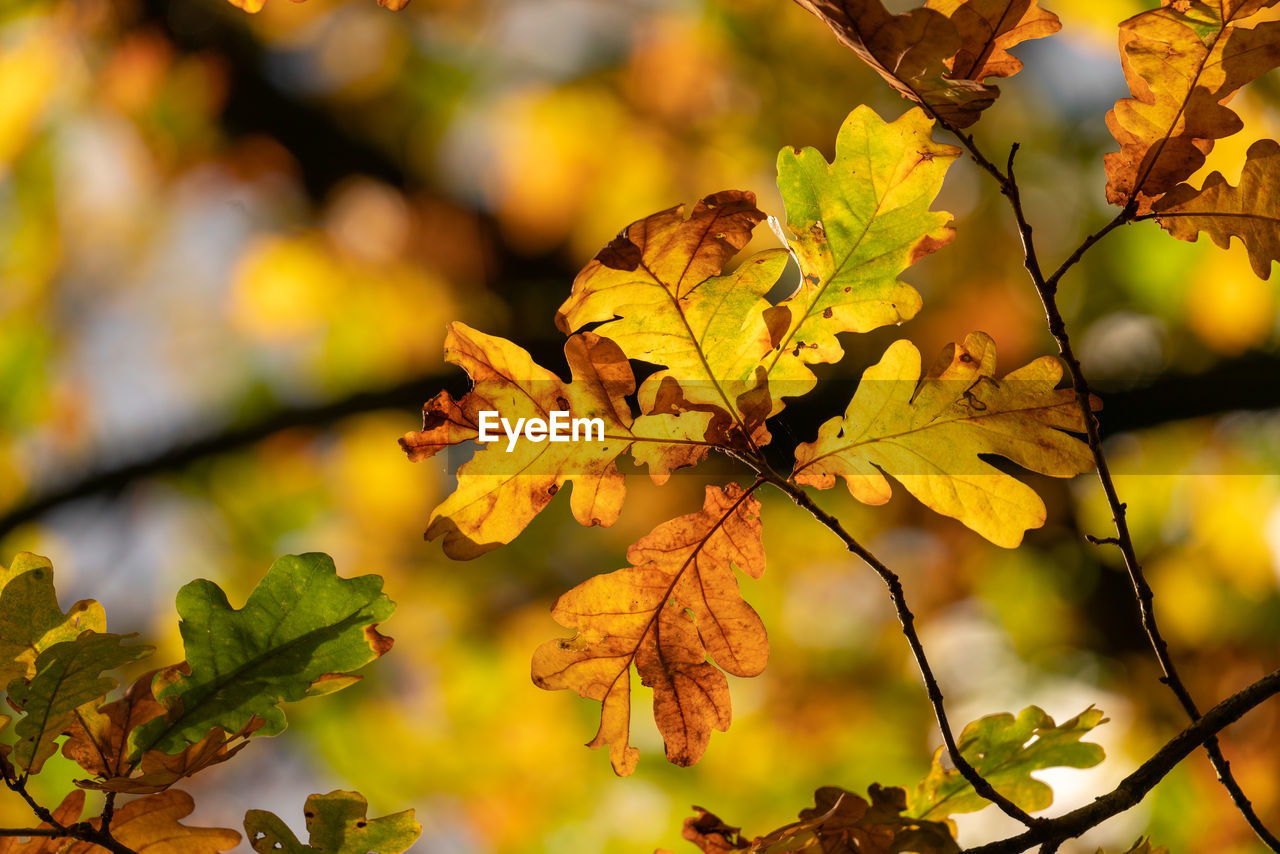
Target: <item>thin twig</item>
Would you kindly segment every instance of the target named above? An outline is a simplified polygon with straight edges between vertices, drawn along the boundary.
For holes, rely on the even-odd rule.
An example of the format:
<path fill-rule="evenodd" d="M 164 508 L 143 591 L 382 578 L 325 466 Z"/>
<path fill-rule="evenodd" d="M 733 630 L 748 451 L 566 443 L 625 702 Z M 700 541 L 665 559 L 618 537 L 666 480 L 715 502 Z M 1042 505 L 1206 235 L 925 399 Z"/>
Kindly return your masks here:
<path fill-rule="evenodd" d="M 108 794 L 101 825 L 96 828 L 88 822 L 80 822 L 70 825 L 64 825 L 56 819 L 50 811 L 35 801 L 26 788 L 28 777 L 25 773 L 16 778 L 11 775 L 8 763 L 3 761 L 0 765 L 0 773 L 7 788 L 21 796 L 39 819 L 49 827 L 32 829 L 0 829 L 0 837 L 10 836 L 68 838 L 89 842 L 116 854 L 138 854 L 135 850 L 121 843 L 112 836 L 109 829 L 110 815 L 114 808 L 114 794 Z"/>
<path fill-rule="evenodd" d="M 786 494 L 799 506 L 839 537 L 849 551 L 859 557 L 877 573 L 885 584 L 923 680 L 949 756 L 954 766 L 979 795 L 987 799 L 1007 814 L 1030 828 L 1036 828 L 1043 819 L 1033 817 L 995 789 L 963 756 L 956 741 L 946 713 L 943 694 L 914 626 L 915 618 L 908 605 L 900 578 L 850 534 L 835 517 L 820 508 L 802 488 L 783 477 L 764 462 L 752 459 L 731 449 L 725 449 L 726 453 L 753 469 L 761 480 L 769 483 Z"/>
<path fill-rule="evenodd" d="M 1213 707 L 1167 743 L 1109 793 L 1084 806 L 1054 818 L 1044 819 L 1037 827 L 1012 837 L 966 850 L 962 854 L 1017 854 L 1038 845 L 1050 844 L 1073 838 L 1139 803 L 1154 786 L 1198 747 L 1208 744 L 1223 729 L 1266 700 L 1280 693 L 1280 670 L 1276 670 Z"/>

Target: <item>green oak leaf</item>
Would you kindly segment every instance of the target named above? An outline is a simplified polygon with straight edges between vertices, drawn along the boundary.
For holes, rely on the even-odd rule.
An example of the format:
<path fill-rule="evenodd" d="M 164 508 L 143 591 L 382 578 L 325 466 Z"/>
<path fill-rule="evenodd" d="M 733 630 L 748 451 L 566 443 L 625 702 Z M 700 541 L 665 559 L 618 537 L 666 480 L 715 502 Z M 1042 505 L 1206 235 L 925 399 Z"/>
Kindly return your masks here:
<path fill-rule="evenodd" d="M 324 795 L 314 794 L 307 799 L 305 806 L 306 825 L 309 833 L 309 844 L 303 845 L 282 820 L 270 812 L 259 810 L 247 810 L 244 823 L 247 838 L 255 851 L 295 854 L 399 854 L 412 846 L 422 832 L 422 827 L 414 818 L 414 810 L 409 810 L 379 818 L 367 819 L 367 801 L 359 793 L 339 790 Z"/>
<path fill-rule="evenodd" d="M 90 599 L 78 601 L 64 614 L 59 607 L 53 581 L 53 568 L 48 558 L 24 552 L 16 555 L 8 568 L 0 567 L 0 685 L 5 685 L 15 678 L 31 678 L 35 672 L 35 662 L 41 652 L 60 642 L 73 640 L 86 630 L 105 632 L 106 626 L 105 613 L 100 603 Z"/>
<path fill-rule="evenodd" d="M 950 242 L 954 236 L 950 213 L 930 210 L 950 164 L 960 155 L 960 148 L 931 141 L 932 121 L 917 107 L 888 124 L 867 106 L 859 106 L 848 116 L 837 135 L 834 162 L 829 163 L 817 149 L 782 149 L 777 161 L 778 181 L 788 220 L 779 234 L 788 241 L 800 265 L 801 281 L 796 291 L 777 308 L 789 310 L 789 324 L 767 369 L 771 380 L 780 373 L 789 380 L 784 396 L 795 396 L 809 389 L 797 381 L 805 371 L 787 360 L 798 360 L 802 365 L 837 362 L 844 354 L 835 334 L 867 331 L 912 319 L 923 304 L 917 290 L 897 279 L 913 263 Z"/>
<path fill-rule="evenodd" d="M 56 748 L 55 741 L 70 725 L 76 709 L 82 705 L 101 699 L 118 684 L 116 680 L 102 676 L 104 672 L 149 655 L 154 649 L 145 645 L 123 646 L 122 641 L 134 637 L 85 631 L 74 640 L 56 643 L 40 653 L 35 662 L 35 675 L 30 679 L 18 678 L 11 681 L 7 689 L 10 703 L 24 713 L 15 726 L 16 741 L 12 755 L 14 763 L 32 773 L 37 773 Z"/>
<path fill-rule="evenodd" d="M 1079 739 L 1105 720 L 1102 712 L 1092 707 L 1059 725 L 1039 707 L 1029 706 L 1015 717 L 1008 713 L 986 716 L 966 726 L 958 742 L 961 754 L 997 791 L 1029 813 L 1052 805 L 1053 795 L 1050 786 L 1030 776 L 1032 772 L 1052 767 L 1088 768 L 1100 763 L 1104 757 L 1102 746 Z M 935 753 L 931 769 L 923 781 L 916 786 L 909 799 L 908 814 L 916 818 L 939 821 L 953 814 L 978 811 L 991 803 L 979 795 L 956 769 L 942 766 L 945 748 L 940 747 Z"/>
<path fill-rule="evenodd" d="M 189 672 L 162 671 L 155 684 L 155 697 L 167 708 L 167 713 L 136 728 L 129 739 L 131 756 L 153 749 L 174 754 L 199 741 L 215 726 L 237 733 L 255 714 L 265 722 L 257 734 L 276 735 L 287 726 L 280 703 L 328 693 L 359 680 L 351 673 L 378 657 L 390 647 L 390 639 L 378 634 L 374 627 L 392 613 L 395 605 L 381 590 L 382 578 L 371 574 L 349 579 L 339 577 L 329 555 L 315 553 L 278 558 L 240 610 L 231 607 L 222 588 L 203 578 L 183 586 L 176 599 Z"/>

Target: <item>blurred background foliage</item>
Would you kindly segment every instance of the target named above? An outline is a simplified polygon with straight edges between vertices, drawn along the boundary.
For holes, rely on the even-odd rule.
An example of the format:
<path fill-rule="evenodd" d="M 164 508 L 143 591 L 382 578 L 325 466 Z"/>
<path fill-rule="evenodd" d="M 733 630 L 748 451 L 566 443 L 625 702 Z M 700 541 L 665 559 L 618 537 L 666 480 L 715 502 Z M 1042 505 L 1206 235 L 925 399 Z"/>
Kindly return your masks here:
<path fill-rule="evenodd" d="M 186 579 L 209 576 L 242 597 L 278 553 L 328 550 L 345 574 L 382 573 L 400 609 L 388 628 L 398 646 L 358 687 L 291 713 L 290 731 L 201 776 L 197 820 L 235 825 L 247 806 L 298 817 L 305 794 L 345 786 L 367 794 L 374 814 L 415 806 L 426 830 L 415 851 L 451 854 L 681 850 L 680 823 L 694 802 L 759 833 L 790 820 L 818 785 L 913 784 L 938 741 L 926 701 L 880 583 L 784 501 L 766 514 L 770 571 L 743 589 L 768 625 L 774 654 L 763 677 L 733 683 L 734 723 L 694 769 L 669 767 L 637 692 L 638 775 L 617 780 L 603 755 L 580 747 L 595 732 L 597 704 L 534 688 L 527 673 L 532 649 L 560 631 L 547 614 L 554 597 L 591 575 L 624 565 L 624 548 L 664 518 L 698 507 L 704 478 L 684 475 L 660 490 L 637 475 L 623 520 L 612 530 L 582 529 L 553 507 L 512 546 L 460 565 L 420 540 L 428 513 L 451 481 L 443 464 L 408 465 L 395 445 L 428 395 L 466 380 L 440 359 L 444 325 L 454 318 L 512 339 L 562 369 L 552 315 L 577 269 L 625 223 L 728 186 L 755 190 L 765 210 L 780 215 L 772 165 L 782 145 L 813 145 L 829 154 L 840 119 L 859 102 L 893 118 L 907 107 L 799 8 L 782 0 L 423 0 L 393 14 L 368 0 L 273 1 L 252 17 L 219 0 L 7 0 L 0 16 L 0 556 L 26 548 L 54 558 L 65 603 L 89 595 L 105 601 L 113 628 L 161 638 L 166 659 L 180 656 L 171 599 Z M 1067 279 L 1062 297 L 1088 369 L 1108 398 L 1103 424 L 1167 634 L 1192 690 L 1205 707 L 1274 667 L 1280 640 L 1280 399 L 1276 284 L 1253 277 L 1242 249 L 1181 244 L 1146 223 L 1111 236 Z M 821 500 L 903 577 L 957 723 L 1035 703 L 1059 717 L 1098 704 L 1112 720 L 1097 732 L 1110 757 L 1100 768 L 1049 775 L 1062 808 L 1084 802 L 1116 781 L 1185 723 L 1151 662 L 1116 553 L 1081 544 L 1081 532 L 1107 533 L 1108 513 L 1095 481 L 1039 482 L 1051 520 L 1018 551 L 1002 551 L 899 494 L 887 508 L 864 508 L 833 490 Z M 1056 260 L 1110 216 L 1102 201 L 1103 114 L 1123 92 L 1114 25 L 1144 3 L 1054 0 L 1064 32 L 1020 49 L 1028 65 L 977 129 L 991 153 L 1021 140 L 1020 177 L 1044 256 Z M 801 441 L 846 401 L 851 380 L 900 334 L 930 352 L 978 327 L 995 336 L 1006 368 L 1051 350 L 1003 200 L 969 163 L 954 166 L 939 206 L 956 213 L 959 240 L 911 271 L 926 310 L 906 327 L 846 340 L 849 356 L 774 435 Z M 1146 828 L 1173 851 L 1259 851 L 1199 754 L 1140 805 L 1064 852 L 1127 844 Z M 1280 824 L 1280 711 L 1273 702 L 1224 734 L 1225 751 L 1261 814 Z M 1234 181 L 1252 140 L 1280 134 L 1280 85 L 1270 76 L 1236 101 L 1249 130 L 1218 145 L 1209 163 Z M 1010 827 L 990 809 L 961 821 L 962 841 L 975 842 Z M 23 821 L 18 803 L 3 802 L 0 824 Z"/>

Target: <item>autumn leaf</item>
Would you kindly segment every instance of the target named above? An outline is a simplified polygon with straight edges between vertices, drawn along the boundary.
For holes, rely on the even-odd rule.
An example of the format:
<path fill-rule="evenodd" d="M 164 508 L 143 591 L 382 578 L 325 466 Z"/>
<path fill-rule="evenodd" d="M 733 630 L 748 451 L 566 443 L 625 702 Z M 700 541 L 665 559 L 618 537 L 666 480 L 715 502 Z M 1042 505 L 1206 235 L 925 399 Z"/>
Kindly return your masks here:
<path fill-rule="evenodd" d="M 498 442 L 483 444 L 473 457 L 458 469 L 458 488 L 431 513 L 426 539 L 444 538 L 444 551 L 455 559 L 471 559 L 515 538 L 549 503 L 565 482 L 572 483 L 571 510 L 581 524 L 608 526 L 617 520 L 625 495 L 625 479 L 615 463 L 634 441 L 649 446 L 645 460 L 658 473 L 697 461 L 708 452 L 706 442 L 678 438 L 673 415 L 654 415 L 634 424 L 625 396 L 635 391 L 634 377 L 627 359 L 616 344 L 591 332 L 571 337 L 564 348 L 574 381 L 565 384 L 556 374 L 536 364 L 525 350 L 506 340 L 455 323 L 450 326 L 445 348 L 446 360 L 467 370 L 474 388 L 458 402 L 445 391 L 424 406 L 423 430 L 404 435 L 400 444 L 413 462 L 478 438 L 481 411 L 497 412 L 510 423 L 535 418 L 548 422 L 552 411 L 570 412 L 569 419 L 601 419 L 604 439 L 563 442 L 535 441 L 523 438 L 511 443 L 500 429 Z M 708 415 L 699 422 L 705 431 Z"/>
<path fill-rule="evenodd" d="M 640 391 L 641 411 L 650 412 L 659 387 L 669 378 L 678 381 L 687 404 L 717 407 L 731 417 L 742 435 L 752 436 L 764 418 L 746 414 L 738 399 L 755 388 L 756 367 L 775 344 L 765 315 L 772 306 L 764 297 L 781 276 L 788 253 L 776 249 L 755 255 L 730 275 L 721 275 L 725 264 L 744 246 L 765 214 L 756 208 L 754 194 L 744 191 L 724 191 L 699 200 L 686 220 L 682 204 L 627 225 L 575 278 L 571 295 L 559 309 L 556 319 L 559 329 L 569 334 L 589 324 L 599 324 L 597 331 L 616 343 L 628 358 L 647 361 L 666 368 L 648 378 Z M 694 424 L 690 438 L 703 438 Z"/>
<path fill-rule="evenodd" d="M 1163 846 L 1153 848 L 1148 840 L 1144 838 L 1140 838 L 1123 854 L 1168 854 L 1168 849 Z M 1106 854 L 1102 849 L 1098 849 L 1097 854 Z"/>
<path fill-rule="evenodd" d="M 351 673 L 378 657 L 384 646 L 369 634 L 378 623 L 391 615 L 395 605 L 382 591 L 382 578 L 372 574 L 349 579 L 339 577 L 329 555 L 315 553 L 277 558 L 241 609 L 233 609 L 219 586 L 201 578 L 181 588 L 176 600 L 189 674 L 171 668 L 160 672 L 154 683 L 154 697 L 166 708 L 166 715 L 138 725 L 129 740 L 130 761 L 152 750 L 180 754 L 205 740 L 216 727 L 227 733 L 240 733 L 255 716 L 261 720 L 261 735 L 276 735 L 287 725 L 280 702 L 301 700 L 351 683 Z"/>
<path fill-rule="evenodd" d="M 928 0 L 926 7 L 937 11 L 950 18 L 960 37 L 961 47 L 947 62 L 950 78 L 981 81 L 991 77 L 1011 77 L 1022 69 L 1022 62 L 1007 51 L 1023 42 L 1052 35 L 1062 28 L 1056 15 L 1040 7 L 1036 0 Z"/>
<path fill-rule="evenodd" d="M 1034 812 L 1051 806 L 1054 794 L 1049 786 L 1031 776 L 1032 772 L 1053 767 L 1089 768 L 1103 761 L 1104 751 L 1098 744 L 1080 741 L 1084 735 L 1106 720 L 1101 712 L 1092 708 L 1058 725 L 1038 707 L 1029 706 L 1015 717 L 1009 713 L 987 716 L 967 725 L 957 741 L 961 754 L 998 792 L 1027 812 Z M 990 801 L 979 795 L 957 770 L 943 765 L 945 749 L 940 747 L 935 753 L 929 775 L 911 792 L 909 814 L 922 819 L 940 820 L 952 815 L 980 810 L 990 805 Z"/>
<path fill-rule="evenodd" d="M 1200 168 L 1215 141 L 1240 131 L 1243 125 L 1238 115 L 1224 104 L 1242 87 L 1280 64 L 1280 22 L 1256 20 L 1256 12 L 1274 5 L 1278 0 L 1163 0 L 1161 7 L 1131 17 L 1120 24 L 1120 50 L 1124 72 L 1132 97 L 1120 100 L 1107 115 L 1107 125 L 1121 150 L 1105 155 L 1108 201 L 1121 207 L 1135 201 L 1138 215 L 1151 211 L 1154 202 Z"/>
<path fill-rule="evenodd" d="M 44 650 L 35 661 L 35 674 L 30 680 L 19 678 L 10 682 L 7 689 L 9 702 L 24 714 L 14 726 L 18 740 L 12 751 L 13 762 L 28 773 L 36 774 L 56 749 L 56 740 L 71 724 L 77 708 L 100 699 L 116 686 L 116 681 L 101 674 L 150 654 L 153 648 L 145 645 L 124 646 L 122 642 L 134 637 L 99 633 L 87 629 L 72 641 L 59 642 Z"/>
<path fill-rule="evenodd" d="M 1194 243 L 1201 232 L 1207 233 L 1218 246 L 1228 249 L 1232 236 L 1237 237 L 1244 245 L 1255 273 L 1262 279 L 1269 278 L 1273 261 L 1280 260 L 1280 207 L 1273 189 L 1280 183 L 1280 144 L 1265 138 L 1254 143 L 1248 150 L 1239 185 L 1233 188 L 1221 173 L 1214 171 L 1199 190 L 1181 183 L 1156 203 L 1155 210 L 1159 224 L 1173 236 Z"/>
<path fill-rule="evenodd" d="M 727 854 L 738 850 L 751 854 L 789 854 L 793 852 L 821 852 L 825 854 L 894 854 L 903 850 L 922 854 L 957 854 L 959 847 L 945 824 L 901 815 L 906 808 L 906 793 L 902 788 L 872 785 L 868 791 L 869 801 L 838 787 L 822 787 L 815 794 L 815 806 L 801 811 L 799 821 L 748 842 L 713 815 L 699 808 L 700 815 L 685 821 L 684 838 L 693 842 L 706 854 Z"/>
<path fill-rule="evenodd" d="M 302 844 L 284 822 L 272 813 L 260 810 L 249 810 L 246 814 L 244 824 L 247 837 L 254 850 L 263 854 L 278 852 L 285 854 L 400 854 L 412 846 L 421 834 L 423 828 L 414 818 L 414 810 L 408 810 L 385 817 L 367 819 L 367 801 L 358 792 L 334 791 L 324 795 L 315 794 L 308 797 L 305 806 L 306 825 L 309 833 L 309 844 Z"/>
<path fill-rule="evenodd" d="M 172 755 L 155 749 L 143 753 L 138 762 L 129 762 L 129 736 L 137 726 L 165 715 L 166 707 L 154 699 L 152 689 L 153 681 L 160 671 L 151 671 L 138 678 L 120 698 L 97 708 L 90 704 L 77 710 L 68 730 L 61 752 L 88 771 L 97 775 L 97 779 L 75 781 L 80 787 L 132 794 L 147 794 L 162 791 L 182 779 L 230 758 L 246 746 L 249 738 L 264 722 L 254 716 L 238 732 L 230 734 L 216 725 L 199 741 Z M 190 670 L 183 664 L 182 673 Z"/>
<path fill-rule="evenodd" d="M 917 291 L 897 278 L 909 265 L 952 241 L 951 214 L 929 210 L 950 164 L 960 155 L 956 147 L 934 143 L 930 137 L 933 124 L 918 108 L 887 124 L 869 107 L 860 106 L 847 117 L 837 136 L 834 162 L 829 163 L 817 149 L 783 149 L 778 158 L 778 185 L 786 210 L 785 236 L 797 258 L 802 276 L 800 285 L 777 309 L 786 311 L 786 330 L 765 368 L 772 382 L 783 383 L 781 394 L 800 395 L 812 388 L 813 377 L 802 365 L 838 362 L 844 353 L 835 335 L 844 332 L 864 332 L 913 318 L 923 304 Z"/>
<path fill-rule="evenodd" d="M 827 24 L 837 38 L 879 74 L 904 97 L 926 107 L 931 114 L 958 128 L 970 126 L 1000 93 L 997 88 L 977 81 L 950 78 L 949 64 L 966 45 L 956 27 L 948 17 L 934 8 L 915 8 L 898 15 L 889 14 L 880 0 L 795 0 L 798 4 Z"/>
<path fill-rule="evenodd" d="M 533 682 L 546 689 L 568 689 L 602 703 L 601 726 L 589 747 L 609 746 L 611 763 L 620 776 L 633 772 L 639 752 L 628 744 L 630 721 L 630 673 L 633 666 L 654 695 L 654 717 L 665 742 L 667 758 L 677 765 L 691 765 L 704 753 L 712 729 L 726 730 L 730 722 L 730 702 L 725 672 L 738 676 L 757 676 L 766 666 L 769 643 L 757 612 L 742 600 L 732 567 L 758 578 L 765 568 L 758 503 L 749 491 L 732 483 L 724 488 L 708 487 L 703 509 L 662 524 L 627 550 L 631 567 L 592 578 L 560 597 L 551 613 L 559 624 L 577 630 L 575 637 L 547 642 L 535 652 L 532 665 Z"/>
<path fill-rule="evenodd" d="M 1094 463 L 1087 445 L 1064 431 L 1085 431 L 1073 390 L 1056 388 L 1063 373 L 1059 361 L 1045 356 L 997 380 L 995 345 L 985 333 L 971 333 L 961 345 L 949 345 L 922 380 L 919 351 L 905 339 L 891 345 L 879 363 L 866 370 L 845 415 L 822 424 L 816 441 L 798 446 L 793 478 L 797 483 L 830 489 L 839 475 L 855 498 L 867 504 L 884 504 L 892 496 L 886 474 L 900 482 L 913 496 L 935 511 L 954 518 L 1000 546 L 1015 547 L 1026 530 L 1043 525 L 1046 509 L 1034 490 L 978 457 L 996 454 L 1038 473 L 1067 478 L 1090 469 Z"/>
<path fill-rule="evenodd" d="M 26 552 L 16 555 L 8 568 L 0 568 L 0 685 L 6 685 L 15 678 L 29 678 L 35 675 L 35 662 L 38 655 L 56 643 L 73 640 L 86 630 L 106 632 L 105 612 L 99 603 L 90 599 L 78 601 L 64 614 L 59 607 L 53 583 L 53 569 L 48 559 Z"/>
<path fill-rule="evenodd" d="M 251 14 L 255 14 L 263 9 L 266 4 L 266 0 L 227 0 L 232 5 Z M 377 0 L 379 6 L 394 11 L 399 11 L 407 6 L 410 0 Z M 294 0 L 294 2 L 304 2 L 304 0 Z"/>
<path fill-rule="evenodd" d="M 240 834 L 233 830 L 221 828 L 195 827 L 183 824 L 180 820 L 193 813 L 194 802 L 190 795 L 177 788 L 128 802 L 116 810 L 110 828 L 112 836 L 123 845 L 140 854 L 214 854 L 234 848 L 240 842 Z M 104 854 L 106 849 L 89 842 L 75 841 L 61 854 Z M 94 818 L 90 822 L 95 828 L 100 826 L 101 818 Z"/>
<path fill-rule="evenodd" d="M 34 837 L 22 842 L 18 836 L 2 836 L 0 840 L 0 854 L 60 854 L 70 841 L 65 837 Z M 52 817 L 59 824 L 65 827 L 77 823 L 81 818 L 85 801 L 85 792 L 74 790 L 67 794 L 59 806 L 52 811 Z M 47 822 L 41 822 L 37 827 L 44 828 L 51 828 Z"/>

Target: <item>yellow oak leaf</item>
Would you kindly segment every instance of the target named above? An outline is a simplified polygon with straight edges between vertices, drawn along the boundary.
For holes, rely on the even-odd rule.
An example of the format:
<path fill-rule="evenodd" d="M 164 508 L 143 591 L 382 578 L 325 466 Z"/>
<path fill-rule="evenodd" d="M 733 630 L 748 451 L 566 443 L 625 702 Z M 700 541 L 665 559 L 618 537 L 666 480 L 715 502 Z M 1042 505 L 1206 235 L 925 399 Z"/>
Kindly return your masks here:
<path fill-rule="evenodd" d="M 1239 116 L 1224 104 L 1242 87 L 1280 64 L 1280 21 L 1257 20 L 1254 16 L 1278 0 L 1163 0 L 1161 7 L 1131 17 L 1120 24 L 1120 50 L 1124 72 L 1132 97 L 1118 101 L 1105 120 L 1121 151 L 1105 155 L 1108 201 L 1122 207 L 1134 201 L 1137 214 L 1150 212 L 1155 201 L 1199 169 L 1215 141 L 1238 132 L 1243 126 Z"/>
<path fill-rule="evenodd" d="M 569 689 L 602 703 L 601 726 L 590 747 L 608 746 L 613 767 L 620 776 L 634 772 L 639 752 L 628 744 L 630 725 L 630 675 L 633 665 L 643 684 L 653 689 L 655 721 L 665 741 L 667 758 L 677 765 L 691 765 L 705 752 L 712 729 L 726 730 L 730 722 L 730 699 L 725 672 L 738 676 L 757 676 L 767 664 L 768 644 L 763 624 L 754 610 L 741 597 L 732 567 L 758 578 L 765 568 L 758 504 L 750 491 L 733 484 L 722 488 L 708 487 L 703 509 L 662 524 L 628 550 L 630 567 L 592 578 L 560 597 L 551 613 L 559 624 L 578 631 L 574 637 L 546 642 L 533 654 L 533 682 L 546 689 Z"/>
<path fill-rule="evenodd" d="M 90 630 L 101 633 L 106 631 L 105 611 L 99 602 L 89 599 L 78 601 L 65 613 L 59 607 L 53 580 L 52 563 L 46 558 L 26 552 L 15 555 L 9 568 L 0 567 L 0 685 L 6 685 L 15 678 L 29 679 L 35 675 L 35 662 L 40 653 L 59 642 L 75 640 L 83 631 Z"/>
<path fill-rule="evenodd" d="M 1033 489 L 982 459 L 979 455 L 998 455 L 1041 474 L 1066 478 L 1092 469 L 1093 460 L 1087 444 L 1065 431 L 1085 432 L 1073 390 L 1055 388 L 1062 377 L 1062 365 L 1053 357 L 1042 357 L 1000 379 L 995 378 L 996 350 L 988 335 L 972 332 L 961 345 L 949 345 L 922 380 L 920 352 L 905 339 L 890 346 L 879 363 L 866 370 L 845 415 L 822 424 L 816 441 L 798 446 L 792 479 L 801 484 L 830 488 L 840 476 L 856 499 L 869 504 L 884 504 L 892 494 L 886 475 L 893 477 L 928 508 L 956 519 L 998 545 L 1014 548 L 1027 530 L 1044 524 L 1046 508 Z"/>

